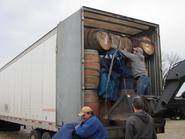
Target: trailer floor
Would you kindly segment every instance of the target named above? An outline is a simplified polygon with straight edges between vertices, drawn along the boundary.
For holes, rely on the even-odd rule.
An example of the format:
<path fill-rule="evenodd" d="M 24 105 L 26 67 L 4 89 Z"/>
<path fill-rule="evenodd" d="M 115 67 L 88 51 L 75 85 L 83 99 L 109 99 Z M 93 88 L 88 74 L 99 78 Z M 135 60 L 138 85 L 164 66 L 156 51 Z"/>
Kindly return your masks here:
<path fill-rule="evenodd" d="M 167 133 L 162 134 L 158 134 L 158 139 L 184 139 L 185 137 L 185 120 L 167 120 L 166 126 L 166 130 L 165 132 Z M 30 130 L 27 130 L 23 129 L 19 132 L 4 132 L 0 131 L 0 139 L 29 139 L 29 134 Z"/>

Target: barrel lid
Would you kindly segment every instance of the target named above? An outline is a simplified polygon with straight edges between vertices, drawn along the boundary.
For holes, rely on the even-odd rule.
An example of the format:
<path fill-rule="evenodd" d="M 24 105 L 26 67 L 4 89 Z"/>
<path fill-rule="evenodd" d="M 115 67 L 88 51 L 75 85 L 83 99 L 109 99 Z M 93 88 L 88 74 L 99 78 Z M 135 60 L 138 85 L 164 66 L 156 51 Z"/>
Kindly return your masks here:
<path fill-rule="evenodd" d="M 103 31 L 98 31 L 97 34 L 97 36 L 96 36 L 99 43 L 101 47 L 105 50 L 109 50 L 111 47 L 111 42 L 112 44 L 111 39 L 111 38 L 109 34 L 107 33 L 109 32 Z"/>
<path fill-rule="evenodd" d="M 154 52 L 155 47 L 152 42 L 150 38 L 146 36 L 142 37 L 142 39 L 140 45 L 140 46 L 144 51 L 147 55 L 151 55 L 155 53 Z"/>

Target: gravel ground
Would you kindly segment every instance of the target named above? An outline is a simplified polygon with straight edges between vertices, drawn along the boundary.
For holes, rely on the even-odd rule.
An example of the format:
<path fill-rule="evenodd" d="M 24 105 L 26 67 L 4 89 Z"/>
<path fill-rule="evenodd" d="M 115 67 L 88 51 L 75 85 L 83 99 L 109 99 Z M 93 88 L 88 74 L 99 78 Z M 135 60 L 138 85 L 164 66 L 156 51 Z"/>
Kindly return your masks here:
<path fill-rule="evenodd" d="M 161 134 L 158 134 L 158 139 L 185 139 L 185 120 L 167 120 L 166 126 L 165 133 Z"/>
<path fill-rule="evenodd" d="M 0 139 L 29 139 L 29 132 L 31 132 L 26 130 L 22 130 L 19 132 L 4 132 L 0 131 Z"/>
<path fill-rule="evenodd" d="M 166 126 L 166 130 L 165 132 L 167 133 L 162 134 L 158 134 L 158 139 L 185 139 L 185 120 L 167 120 Z M 0 132 L 0 139 L 29 139 L 29 134 L 30 130 L 22 130 L 19 132 Z"/>

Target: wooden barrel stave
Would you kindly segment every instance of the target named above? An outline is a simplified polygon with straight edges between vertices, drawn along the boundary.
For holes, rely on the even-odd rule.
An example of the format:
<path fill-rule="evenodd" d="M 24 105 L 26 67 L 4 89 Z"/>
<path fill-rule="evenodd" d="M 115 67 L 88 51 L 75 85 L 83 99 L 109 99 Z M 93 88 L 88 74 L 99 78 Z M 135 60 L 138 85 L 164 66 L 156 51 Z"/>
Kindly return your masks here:
<path fill-rule="evenodd" d="M 84 105 L 87 106 L 91 107 L 93 109 L 94 115 L 95 113 L 98 117 L 99 115 L 99 99 L 97 93 L 97 91 L 95 90 L 85 90 L 84 93 Z"/>
<path fill-rule="evenodd" d="M 84 70 L 84 77 L 85 89 L 97 89 L 99 84 L 100 69 L 100 65 L 99 60 L 100 62 L 98 51 L 89 49 L 85 49 L 85 53 L 84 56 L 85 54 Z"/>

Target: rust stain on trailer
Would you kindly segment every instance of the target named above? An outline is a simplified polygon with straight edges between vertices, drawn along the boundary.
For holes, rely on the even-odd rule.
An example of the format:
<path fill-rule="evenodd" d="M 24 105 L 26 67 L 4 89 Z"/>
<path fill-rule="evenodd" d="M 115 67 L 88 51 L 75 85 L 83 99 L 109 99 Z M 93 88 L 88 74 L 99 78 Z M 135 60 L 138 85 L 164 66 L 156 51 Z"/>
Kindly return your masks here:
<path fill-rule="evenodd" d="M 42 111 L 49 112 L 55 112 L 57 110 L 53 108 L 45 108 L 43 109 L 42 110 Z"/>

